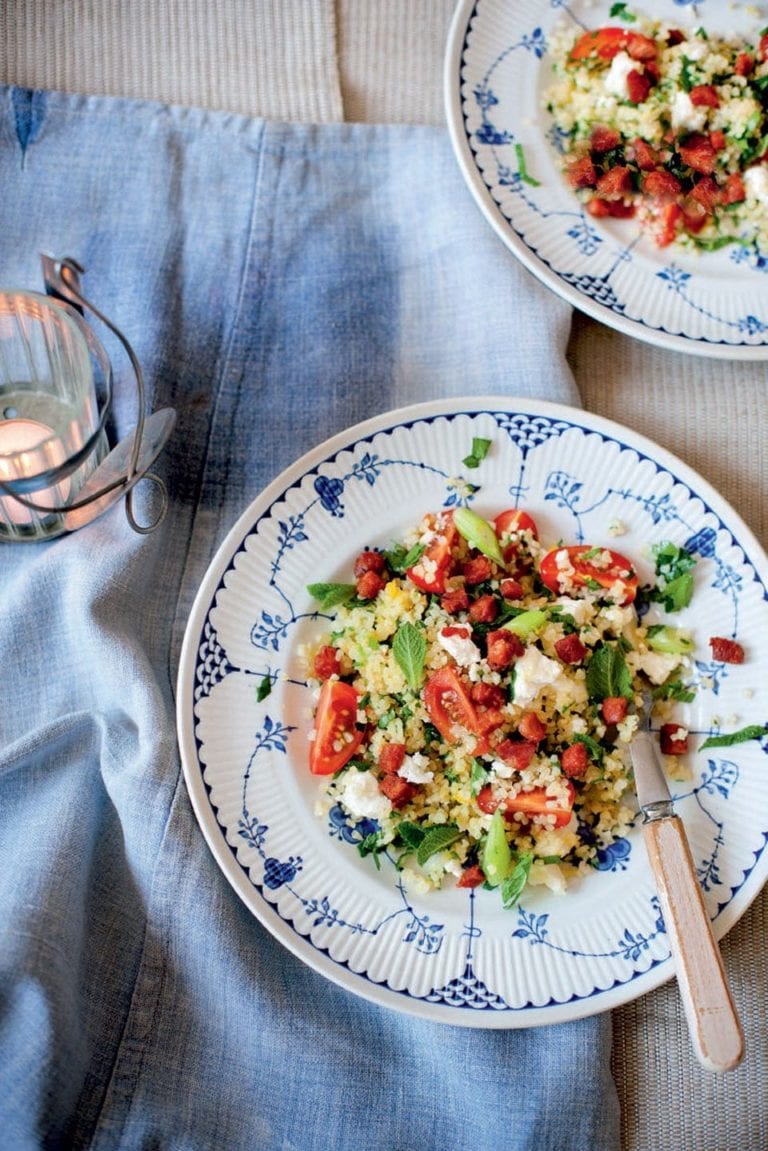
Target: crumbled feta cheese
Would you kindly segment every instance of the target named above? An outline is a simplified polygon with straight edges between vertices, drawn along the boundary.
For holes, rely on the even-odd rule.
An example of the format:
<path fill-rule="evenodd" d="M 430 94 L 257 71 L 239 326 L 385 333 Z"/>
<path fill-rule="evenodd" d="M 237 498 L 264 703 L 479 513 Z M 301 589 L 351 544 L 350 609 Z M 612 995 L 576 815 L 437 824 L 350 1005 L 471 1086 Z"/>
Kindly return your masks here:
<path fill-rule="evenodd" d="M 642 65 L 631 59 L 627 52 L 622 50 L 614 56 L 605 78 L 605 88 L 611 94 L 623 99 L 628 97 L 628 89 L 627 78 L 630 72 L 641 69 Z"/>
<path fill-rule="evenodd" d="M 570 615 L 578 626 L 583 626 L 590 622 L 594 611 L 594 606 L 592 602 L 585 598 L 577 599 L 561 596 L 554 601 L 554 606 L 563 613 Z"/>
<path fill-rule="evenodd" d="M 562 665 L 545 655 L 535 647 L 529 646 L 515 665 L 514 702 L 520 706 L 526 706 L 533 702 L 541 688 L 546 685 L 554 685 L 563 675 Z"/>
<path fill-rule="evenodd" d="M 707 108 L 695 107 L 688 93 L 682 90 L 678 90 L 673 97 L 671 104 L 671 125 L 676 132 L 681 130 L 691 132 L 703 131 L 707 120 Z"/>
<path fill-rule="evenodd" d="M 362 772 L 354 770 L 347 773 L 339 783 L 339 800 L 353 819 L 367 818 L 381 820 L 386 820 L 391 813 L 392 805 L 389 799 L 380 791 L 376 777 L 369 772 Z"/>
<path fill-rule="evenodd" d="M 430 762 L 428 757 L 422 753 L 417 752 L 412 755 L 407 755 L 397 774 L 410 783 L 419 784 L 431 782 L 435 774 L 427 768 Z"/>
<path fill-rule="evenodd" d="M 768 203 L 768 171 L 761 165 L 757 165 L 746 169 L 743 175 L 745 191 L 747 198 L 758 201 L 762 203 Z"/>
<path fill-rule="evenodd" d="M 460 667 L 468 667 L 480 661 L 482 653 L 471 638 L 472 630 L 469 624 L 459 624 L 446 627 L 439 632 L 437 637 L 440 645 L 455 661 Z"/>
<path fill-rule="evenodd" d="M 636 654 L 636 662 L 639 669 L 643 671 L 654 684 L 662 684 L 676 667 L 681 663 L 681 658 L 678 654 L 647 651 Z M 628 653 L 628 662 L 630 657 L 632 653 Z"/>

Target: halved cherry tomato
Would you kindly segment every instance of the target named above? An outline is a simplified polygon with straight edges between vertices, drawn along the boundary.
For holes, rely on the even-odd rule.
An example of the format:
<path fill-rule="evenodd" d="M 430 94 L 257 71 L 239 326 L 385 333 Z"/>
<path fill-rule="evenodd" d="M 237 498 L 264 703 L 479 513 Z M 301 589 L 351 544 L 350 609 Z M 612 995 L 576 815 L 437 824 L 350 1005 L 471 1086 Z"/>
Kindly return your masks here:
<path fill-rule="evenodd" d="M 541 787 L 500 799 L 494 795 L 491 786 L 484 787 L 479 793 L 477 799 L 478 805 L 482 811 L 492 814 L 501 803 L 506 818 L 513 818 L 516 813 L 523 813 L 532 818 L 541 815 L 554 816 L 554 827 L 563 827 L 570 821 L 576 792 L 573 784 L 567 780 L 567 798 L 564 802 L 548 794 L 545 788 Z"/>
<path fill-rule="evenodd" d="M 315 736 L 310 745 L 309 766 L 311 773 L 319 775 L 330 775 L 340 770 L 358 750 L 364 738 L 365 732 L 357 727 L 358 693 L 352 685 L 339 680 L 326 680 L 321 690 L 315 717 Z"/>
<path fill-rule="evenodd" d="M 622 590 L 621 605 L 627 605 L 635 599 L 638 583 L 638 577 L 629 560 L 621 554 L 606 548 L 597 548 L 586 545 L 577 545 L 564 548 L 556 548 L 547 553 L 541 561 L 540 576 L 545 586 L 557 595 L 571 588 L 597 585 L 608 589 L 618 584 Z M 558 558 L 564 551 L 567 555 L 567 562 L 561 567 Z"/>
<path fill-rule="evenodd" d="M 520 576 L 530 570 L 531 564 L 525 548 L 521 549 L 521 543 L 517 533 L 528 532 L 534 539 L 538 539 L 538 527 L 532 516 L 518 508 L 511 508 L 499 513 L 494 520 L 494 529 L 501 546 L 505 562 L 511 575 Z"/>
<path fill-rule="evenodd" d="M 434 532 L 434 536 L 415 565 L 407 569 L 406 575 L 420 589 L 431 594 L 442 594 L 445 590 L 446 580 L 451 571 L 453 560 L 452 550 L 459 539 L 459 535 L 450 512 L 445 512 L 438 515 L 431 515 L 426 518 L 429 530 Z"/>
<path fill-rule="evenodd" d="M 576 42 L 570 52 L 570 59 L 576 61 L 591 58 L 598 58 L 602 60 L 612 60 L 620 51 L 625 50 L 632 59 L 640 61 L 655 60 L 657 53 L 657 46 L 653 40 L 641 34 L 618 27 L 605 27 L 584 33 Z"/>
<path fill-rule="evenodd" d="M 538 538 L 538 529 L 535 520 L 526 512 L 518 508 L 510 508 L 498 514 L 494 520 L 494 528 L 497 536 L 501 541 L 504 536 L 524 531 L 530 532 L 534 538 Z"/>
<path fill-rule="evenodd" d="M 456 726 L 462 727 L 473 734 L 479 734 L 478 715 L 460 675 L 454 667 L 446 666 L 431 674 L 427 680 L 424 689 L 424 701 L 431 720 L 445 740 L 450 743 L 456 742 L 458 736 L 455 730 Z"/>

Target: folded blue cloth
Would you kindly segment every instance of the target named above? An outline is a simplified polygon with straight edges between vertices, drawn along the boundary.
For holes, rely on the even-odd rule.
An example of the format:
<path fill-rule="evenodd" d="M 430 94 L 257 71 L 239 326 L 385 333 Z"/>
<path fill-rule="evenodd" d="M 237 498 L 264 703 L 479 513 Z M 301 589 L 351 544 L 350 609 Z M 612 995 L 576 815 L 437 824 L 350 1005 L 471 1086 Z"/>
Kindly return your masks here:
<path fill-rule="evenodd" d="M 176 746 L 173 691 L 184 624 L 197 587 L 227 529 L 262 488 L 301 453 L 355 421 L 414 400 L 490 392 L 580 402 L 564 359 L 571 310 L 534 280 L 501 244 L 471 202 L 443 131 L 413 127 L 274 125 L 234 116 L 134 102 L 0 88 L 1 285 L 41 289 L 39 252 L 75 257 L 86 269 L 85 293 L 126 332 L 143 364 L 152 407 L 175 406 L 179 424 L 156 468 L 169 484 L 170 508 L 163 526 L 146 538 L 132 532 L 119 506 L 83 530 L 51 543 L 0 548 L 0 644 L 5 670 L 0 720 L 0 1145 L 19 1151 L 41 1147 L 378 1151 L 450 1151 L 471 1147 L 557 1151 L 618 1148 L 618 1109 L 609 1069 L 610 1017 L 526 1030 L 481 1030 L 435 1024 L 376 1006 L 323 979 L 282 948 L 246 910 L 212 861 L 189 805 Z M 133 427 L 135 406 L 126 359 L 113 347 L 117 377 L 114 421 L 118 435 Z"/>

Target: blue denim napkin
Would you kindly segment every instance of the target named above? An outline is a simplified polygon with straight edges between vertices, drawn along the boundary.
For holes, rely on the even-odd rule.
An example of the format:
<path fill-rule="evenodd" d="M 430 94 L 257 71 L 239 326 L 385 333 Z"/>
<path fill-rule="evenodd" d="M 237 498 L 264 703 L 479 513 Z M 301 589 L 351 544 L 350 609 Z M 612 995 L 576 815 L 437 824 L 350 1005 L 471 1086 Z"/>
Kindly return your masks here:
<path fill-rule="evenodd" d="M 442 131 L 418 127 L 280 125 L 146 103 L 0 88 L 0 285 L 41 289 L 39 252 L 75 257 L 86 269 L 85 293 L 127 333 L 143 363 L 152 406 L 175 406 L 179 424 L 157 466 L 171 492 L 168 518 L 151 537 L 134 534 L 119 507 L 81 531 L 49 544 L 0 547 L 2 688 L 0 712 L 0 1145 L 19 1151 L 41 1147 L 399 1151 L 614 1149 L 618 1146 L 617 1101 L 609 1069 L 609 1017 L 528 1030 L 480 1031 L 430 1023 L 372 1005 L 321 978 L 280 946 L 244 908 L 213 862 L 189 806 L 176 747 L 173 693 L 181 638 L 194 594 L 226 530 L 264 486 L 305 450 L 355 421 L 414 400 L 492 391 L 580 402 L 563 357 L 571 311 L 536 282 L 496 239 L 470 199 Z M 132 429 L 136 414 L 127 364 L 113 348 L 117 376 L 116 431 Z"/>

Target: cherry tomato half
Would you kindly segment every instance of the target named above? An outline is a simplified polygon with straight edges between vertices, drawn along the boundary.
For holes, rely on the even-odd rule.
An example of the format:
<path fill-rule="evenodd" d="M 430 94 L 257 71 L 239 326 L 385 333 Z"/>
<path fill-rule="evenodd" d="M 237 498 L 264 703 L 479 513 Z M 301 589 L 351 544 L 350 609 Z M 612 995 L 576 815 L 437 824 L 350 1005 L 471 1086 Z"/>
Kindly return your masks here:
<path fill-rule="evenodd" d="M 340 770 L 358 750 L 364 738 L 364 731 L 357 727 L 358 692 L 350 684 L 337 680 L 326 680 L 321 690 L 314 723 L 315 736 L 310 745 L 309 758 L 309 769 L 315 775 L 330 775 Z"/>
<path fill-rule="evenodd" d="M 452 550 L 459 539 L 459 535 L 450 512 L 446 512 L 439 515 L 430 515 L 426 517 L 428 529 L 433 533 L 433 537 L 427 545 L 421 557 L 406 573 L 409 579 L 418 587 L 427 593 L 441 595 L 445 590 L 446 580 L 451 571 L 453 564 Z"/>
<path fill-rule="evenodd" d="M 524 531 L 530 532 L 534 538 L 538 538 L 538 529 L 535 520 L 526 512 L 518 508 L 510 508 L 497 515 L 494 520 L 494 526 L 496 534 L 500 541 L 507 535 Z"/>
<path fill-rule="evenodd" d="M 591 58 L 609 61 L 613 59 L 620 51 L 625 50 L 632 59 L 640 61 L 656 59 L 657 46 L 653 40 L 639 33 L 632 32 L 619 27 L 606 27 L 584 33 L 576 42 L 570 52 L 569 57 L 573 62 Z"/>
<path fill-rule="evenodd" d="M 497 515 L 494 520 L 494 529 L 501 546 L 505 562 L 510 573 L 519 576 L 525 574 L 531 566 L 524 543 L 519 538 L 517 533 L 529 532 L 534 539 L 538 539 L 538 529 L 535 520 L 526 512 L 517 508 L 510 508 Z"/>
<path fill-rule="evenodd" d="M 450 743 L 456 742 L 458 737 L 454 727 L 459 726 L 474 734 L 478 734 L 478 715 L 457 670 L 449 665 L 431 674 L 427 680 L 424 689 L 424 701 L 431 720 L 445 740 Z"/>
<path fill-rule="evenodd" d="M 477 799 L 478 805 L 482 811 L 492 814 L 501 803 L 506 818 L 513 818 L 516 813 L 523 813 L 531 818 L 540 815 L 554 816 L 554 827 L 563 827 L 570 821 L 576 792 L 573 784 L 567 781 L 568 800 L 559 800 L 548 794 L 545 788 L 541 787 L 512 796 L 500 799 L 493 795 L 492 787 L 487 786 L 480 790 Z"/>
<path fill-rule="evenodd" d="M 563 594 L 574 588 L 597 585 L 607 589 L 619 585 L 622 590 L 621 604 L 625 605 L 634 601 L 638 585 L 638 577 L 630 561 L 621 554 L 605 548 L 597 548 L 586 545 L 576 545 L 570 547 L 553 549 L 543 557 L 540 567 L 541 580 L 547 588 L 556 594 Z M 559 558 L 563 552 L 567 553 L 568 562 L 562 567 Z"/>

